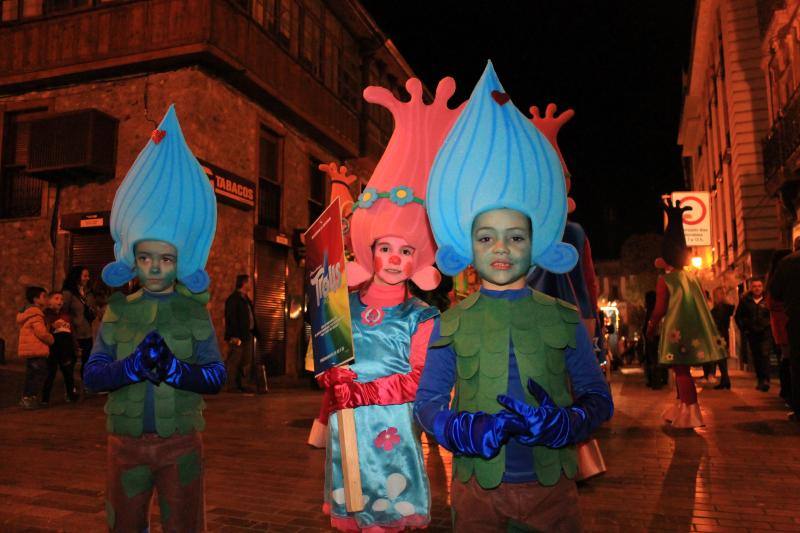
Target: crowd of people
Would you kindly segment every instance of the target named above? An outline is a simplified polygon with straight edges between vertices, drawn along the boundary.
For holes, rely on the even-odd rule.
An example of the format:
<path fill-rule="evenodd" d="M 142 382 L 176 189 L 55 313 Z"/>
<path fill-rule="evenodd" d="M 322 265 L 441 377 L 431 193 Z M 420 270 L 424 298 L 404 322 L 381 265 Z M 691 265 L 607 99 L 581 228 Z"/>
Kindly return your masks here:
<path fill-rule="evenodd" d="M 26 409 L 34 409 L 48 406 L 57 373 L 61 371 L 65 389 L 65 402 L 71 403 L 79 400 L 83 392 L 83 371 L 91 351 L 93 340 L 93 325 L 98 315 L 98 306 L 100 302 L 91 289 L 91 277 L 88 269 L 81 266 L 71 268 L 60 290 L 49 291 L 40 286 L 28 286 L 25 290 L 25 304 L 16 316 L 19 329 L 18 355 L 26 361 L 25 378 L 20 406 Z M 75 370 L 80 360 L 80 387 L 75 382 Z"/>
<path fill-rule="evenodd" d="M 721 338 L 727 342 L 736 331 L 731 331 L 731 320 L 735 325 L 741 337 L 739 352 L 740 360 L 755 372 L 755 389 L 766 393 L 771 389 L 773 373 L 778 375 L 780 390 L 779 395 L 790 410 L 789 419 L 796 420 L 800 404 L 800 340 L 795 332 L 800 321 L 800 244 L 799 237 L 793 244 L 794 251 L 780 250 L 774 252 L 767 278 L 753 277 L 747 283 L 748 290 L 743 292 L 734 306 L 729 290 L 722 286 L 716 287 L 708 304 L 715 328 Z M 658 355 L 661 332 L 658 324 L 654 327 L 650 320 L 656 306 L 656 292 L 651 290 L 645 297 L 644 362 L 646 385 L 657 390 L 667 384 L 667 368 L 659 363 Z M 727 357 L 717 361 L 702 364 L 703 374 L 702 381 L 717 390 L 731 390 Z M 777 365 L 777 372 L 772 372 L 773 357 Z"/>

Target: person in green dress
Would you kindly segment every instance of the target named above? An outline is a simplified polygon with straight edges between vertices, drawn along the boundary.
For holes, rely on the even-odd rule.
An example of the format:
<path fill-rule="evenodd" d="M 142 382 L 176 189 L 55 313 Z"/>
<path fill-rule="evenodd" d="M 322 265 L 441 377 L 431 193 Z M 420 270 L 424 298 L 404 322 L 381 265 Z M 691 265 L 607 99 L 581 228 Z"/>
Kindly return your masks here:
<path fill-rule="evenodd" d="M 678 428 L 692 428 L 704 425 L 691 372 L 691 366 L 719 361 L 725 358 L 725 341 L 719 334 L 706 304 L 703 290 L 695 275 L 683 269 L 688 263 L 688 254 L 682 220 L 683 212 L 691 209 L 676 201 L 674 205 L 669 200 L 663 206 L 668 220 L 662 247 L 662 256 L 655 261 L 657 267 L 664 270 L 664 274 L 659 277 L 656 288 L 656 305 L 648 325 L 647 332 L 656 332 L 658 323 L 663 319 L 659 349 L 659 364 L 671 366 L 674 372 L 678 399 L 662 415 L 667 422 Z"/>

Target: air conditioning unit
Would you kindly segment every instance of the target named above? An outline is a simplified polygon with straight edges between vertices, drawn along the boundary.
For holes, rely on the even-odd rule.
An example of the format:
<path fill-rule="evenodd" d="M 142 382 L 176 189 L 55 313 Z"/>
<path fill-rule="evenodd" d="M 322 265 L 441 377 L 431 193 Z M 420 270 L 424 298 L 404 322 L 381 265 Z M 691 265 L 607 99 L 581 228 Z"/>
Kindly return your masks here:
<path fill-rule="evenodd" d="M 117 142 L 118 120 L 111 116 L 95 109 L 85 109 L 74 111 L 54 114 L 32 121 L 30 125 L 30 132 L 27 171 L 41 178 L 55 180 L 78 177 L 97 178 L 113 178 L 115 173 Z"/>

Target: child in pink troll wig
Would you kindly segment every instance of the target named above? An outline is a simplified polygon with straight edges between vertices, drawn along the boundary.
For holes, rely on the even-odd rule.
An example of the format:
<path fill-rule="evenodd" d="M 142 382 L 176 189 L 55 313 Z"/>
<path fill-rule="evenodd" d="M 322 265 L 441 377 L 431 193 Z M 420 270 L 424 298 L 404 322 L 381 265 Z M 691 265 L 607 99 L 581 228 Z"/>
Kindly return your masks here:
<path fill-rule="evenodd" d="M 365 100 L 388 108 L 395 120 L 395 130 L 366 188 L 354 206 L 350 233 L 355 260 L 347 265 L 348 284 L 359 288 L 349 296 L 356 358 L 349 369 L 335 368 L 320 376 L 319 381 L 326 389 L 329 413 L 348 408 L 354 409 L 359 453 L 359 464 L 365 507 L 362 511 L 351 513 L 346 510 L 337 418 L 330 416 L 327 449 L 324 510 L 331 516 L 332 526 L 340 530 L 382 532 L 425 527 L 430 519 L 430 493 L 419 440 L 414 426 L 412 408 L 437 310 L 410 296 L 407 286 L 409 279 L 426 291 L 438 286 L 440 275 L 433 265 L 436 249 L 424 206 L 428 173 L 439 148 L 461 109 L 449 109 L 446 103 L 456 88 L 451 77 L 439 82 L 433 104 L 424 105 L 420 80 L 410 79 L 406 84 L 411 101 L 401 103 L 386 89 L 371 86 L 364 91 Z"/>

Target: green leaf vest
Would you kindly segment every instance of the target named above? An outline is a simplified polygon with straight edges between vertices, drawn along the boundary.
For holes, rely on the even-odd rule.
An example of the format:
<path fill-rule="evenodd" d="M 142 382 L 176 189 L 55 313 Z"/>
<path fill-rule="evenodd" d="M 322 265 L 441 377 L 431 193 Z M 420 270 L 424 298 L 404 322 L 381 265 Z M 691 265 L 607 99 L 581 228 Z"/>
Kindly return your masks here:
<path fill-rule="evenodd" d="M 498 413 L 502 408 L 496 399 L 499 394 L 506 394 L 508 389 L 509 347 L 512 342 L 526 400 L 531 405 L 539 405 L 527 389 L 528 378 L 532 378 L 546 390 L 558 406 L 567 406 L 573 403 L 565 363 L 564 348 L 576 346 L 575 338 L 579 315 L 575 306 L 534 290 L 532 297 L 513 300 L 488 297 L 475 292 L 441 316 L 441 337 L 433 346 L 452 345 L 457 356 L 457 375 L 454 404 L 457 411 Z M 562 472 L 571 479 L 576 475 L 577 461 L 574 446 L 554 450 L 544 446 L 533 446 L 531 451 L 539 484 L 550 486 L 558 482 Z M 474 474 L 481 488 L 489 489 L 499 486 L 505 472 L 505 448 L 494 458 L 489 460 L 473 457 L 454 457 L 454 475 L 460 482 L 467 482 Z"/>
<path fill-rule="evenodd" d="M 179 283 L 173 296 L 160 301 L 143 297 L 142 290 L 128 296 L 118 292 L 112 295 L 103 317 L 102 339 L 107 345 L 116 345 L 116 359 L 123 359 L 128 356 L 148 333 L 156 329 L 179 360 L 195 363 L 194 343 L 208 339 L 213 331 L 206 305 L 210 298 L 208 292 L 195 294 Z M 174 388 L 162 382 L 154 388 L 155 425 L 158 436 L 169 437 L 175 433 L 186 434 L 194 430 L 203 431 L 205 424 L 202 413 L 205 404 L 200 394 Z M 147 382 L 139 382 L 121 388 L 110 393 L 105 408 L 107 416 L 107 431 L 114 434 L 138 437 L 143 434 L 144 406 Z"/>

